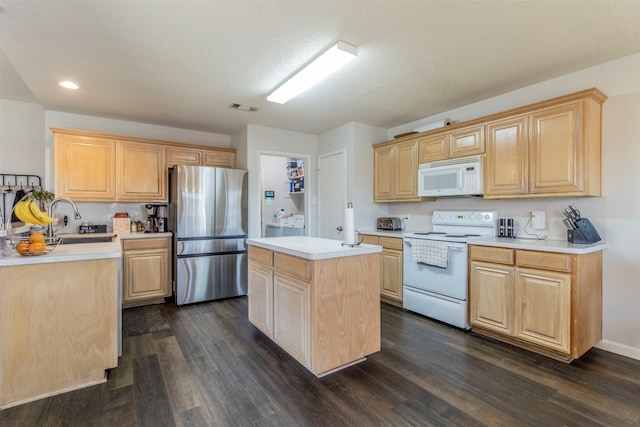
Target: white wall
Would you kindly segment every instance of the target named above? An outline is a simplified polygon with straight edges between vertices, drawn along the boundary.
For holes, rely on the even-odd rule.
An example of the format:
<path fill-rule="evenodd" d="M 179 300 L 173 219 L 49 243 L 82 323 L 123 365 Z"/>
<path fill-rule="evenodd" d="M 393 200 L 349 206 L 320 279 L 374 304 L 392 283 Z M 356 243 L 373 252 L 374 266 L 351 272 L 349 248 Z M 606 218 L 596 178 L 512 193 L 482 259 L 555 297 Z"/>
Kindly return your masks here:
<path fill-rule="evenodd" d="M 44 128 L 44 110 L 41 105 L 0 99 L 0 173 L 17 174 L 30 174 L 39 176 L 43 178 L 45 173 L 45 160 L 43 152 Z"/>
<path fill-rule="evenodd" d="M 281 155 L 290 157 L 303 158 L 305 162 L 305 220 L 308 226 L 307 235 L 316 236 L 317 206 L 316 186 L 317 168 L 317 136 L 313 135 L 254 125 L 248 125 L 246 130 L 233 135 L 231 145 L 237 149 L 237 156 L 246 153 L 245 157 L 237 162 L 246 162 L 246 166 L 249 171 L 249 237 L 261 237 L 261 187 L 259 169 L 259 160 L 261 155 Z"/>
<path fill-rule="evenodd" d="M 432 211 L 436 209 L 498 209 L 502 217 L 515 217 L 520 235 L 531 210 L 545 210 L 547 214 L 547 229 L 541 231 L 553 239 L 566 239 L 565 228 L 561 223 L 563 206 L 574 203 L 585 216 L 591 219 L 602 237 L 610 246 L 603 253 L 603 338 L 598 347 L 631 357 L 640 359 L 640 204 L 640 167 L 640 68 L 640 53 L 511 92 L 506 94 L 388 130 L 388 137 L 410 131 L 416 126 L 448 117 L 455 121 L 464 121 L 593 87 L 597 87 L 610 97 L 603 106 L 603 174 L 602 197 L 517 199 L 492 201 L 472 199 L 444 199 L 434 202 L 391 204 L 387 207 L 388 213 L 396 216 L 411 213 L 410 228 L 428 228 Z"/>

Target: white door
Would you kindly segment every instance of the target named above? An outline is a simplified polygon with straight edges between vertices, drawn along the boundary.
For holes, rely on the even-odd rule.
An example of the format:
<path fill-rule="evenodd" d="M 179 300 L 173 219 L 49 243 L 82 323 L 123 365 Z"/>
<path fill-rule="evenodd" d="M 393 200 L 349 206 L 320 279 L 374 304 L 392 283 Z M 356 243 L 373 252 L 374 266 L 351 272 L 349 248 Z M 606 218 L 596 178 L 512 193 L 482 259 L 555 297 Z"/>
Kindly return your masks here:
<path fill-rule="evenodd" d="M 346 155 L 344 151 L 338 151 L 319 156 L 318 170 L 318 237 L 337 240 L 345 240 L 344 228 L 346 201 Z"/>

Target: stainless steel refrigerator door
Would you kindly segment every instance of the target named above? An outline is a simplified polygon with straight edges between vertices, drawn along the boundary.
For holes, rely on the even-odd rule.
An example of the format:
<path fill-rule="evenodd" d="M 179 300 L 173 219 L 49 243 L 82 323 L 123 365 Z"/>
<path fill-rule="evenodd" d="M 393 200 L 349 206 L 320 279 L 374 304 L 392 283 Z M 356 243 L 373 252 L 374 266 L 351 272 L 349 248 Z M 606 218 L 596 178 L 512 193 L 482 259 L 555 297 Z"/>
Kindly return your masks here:
<path fill-rule="evenodd" d="M 216 168 L 216 181 L 215 236 L 234 236 L 247 235 L 247 223 L 248 219 L 247 212 L 248 201 L 247 194 L 247 179 L 248 175 L 246 170 L 222 168 Z"/>
<path fill-rule="evenodd" d="M 241 236 L 247 234 L 247 170 L 178 165 L 173 169 L 172 180 L 170 214 L 172 225 L 178 238 L 217 236 Z"/>
<path fill-rule="evenodd" d="M 176 284 L 176 304 L 180 305 L 223 298 L 245 295 L 247 294 L 247 259 L 247 253 L 235 254 L 186 257 L 177 259 Z"/>

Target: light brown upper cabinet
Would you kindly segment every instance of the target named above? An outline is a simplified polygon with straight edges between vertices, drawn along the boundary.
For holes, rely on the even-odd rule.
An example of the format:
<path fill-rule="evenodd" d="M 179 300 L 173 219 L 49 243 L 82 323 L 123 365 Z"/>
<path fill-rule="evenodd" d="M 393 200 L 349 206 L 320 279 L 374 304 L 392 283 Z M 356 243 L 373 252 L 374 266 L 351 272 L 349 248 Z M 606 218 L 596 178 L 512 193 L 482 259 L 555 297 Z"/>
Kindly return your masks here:
<path fill-rule="evenodd" d="M 418 143 L 417 139 L 399 142 L 387 142 L 374 145 L 374 202 L 421 201 L 417 194 Z"/>
<path fill-rule="evenodd" d="M 55 133 L 55 193 L 57 197 L 66 197 L 76 200 L 111 201 L 116 199 L 115 175 L 116 171 L 115 162 L 116 142 L 112 139 Z"/>
<path fill-rule="evenodd" d="M 524 108 L 514 114 L 487 123 L 487 143 L 484 172 L 484 198 L 492 198 L 567 196 L 601 196 L 601 106 L 607 97 L 595 88 Z"/>
<path fill-rule="evenodd" d="M 199 166 L 202 165 L 203 152 L 199 149 L 184 148 L 178 147 L 167 147 L 166 152 L 166 156 L 167 166 L 172 167 L 178 164 Z"/>
<path fill-rule="evenodd" d="M 450 131 L 441 132 L 423 137 L 418 140 L 419 163 L 424 163 L 454 158 L 483 154 L 485 150 L 484 139 L 484 125 L 472 125 L 474 126 L 465 127 Z"/>
<path fill-rule="evenodd" d="M 235 168 L 235 150 L 214 149 L 216 150 L 203 150 L 203 166 L 231 168 Z"/>
<path fill-rule="evenodd" d="M 178 164 L 188 165 L 235 168 L 235 149 L 213 148 L 201 149 L 173 146 L 167 146 L 166 150 L 167 154 L 167 167 L 172 167 Z"/>
<path fill-rule="evenodd" d="M 167 200 L 167 172 L 165 168 L 165 147 L 149 144 L 117 141 L 116 176 L 117 201 L 156 201 L 161 202 Z"/>
<path fill-rule="evenodd" d="M 176 164 L 192 164 L 208 166 L 235 167 L 235 150 L 228 148 L 207 147 L 174 143 L 76 130 L 51 128 L 55 138 L 55 193 L 57 197 L 68 197 L 74 200 L 90 201 L 167 202 L 167 180 L 168 168 Z"/>

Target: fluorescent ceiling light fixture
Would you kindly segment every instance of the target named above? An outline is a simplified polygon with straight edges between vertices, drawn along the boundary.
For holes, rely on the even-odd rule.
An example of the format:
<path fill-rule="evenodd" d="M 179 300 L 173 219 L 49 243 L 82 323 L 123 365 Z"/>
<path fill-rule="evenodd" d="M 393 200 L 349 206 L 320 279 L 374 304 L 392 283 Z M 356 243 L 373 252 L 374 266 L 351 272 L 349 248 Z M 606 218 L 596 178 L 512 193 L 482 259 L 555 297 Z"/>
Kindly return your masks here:
<path fill-rule="evenodd" d="M 341 41 L 338 42 L 318 57 L 269 95 L 266 100 L 283 104 L 303 92 L 328 76 L 349 62 L 357 56 L 357 51 L 356 47 Z"/>
<path fill-rule="evenodd" d="M 60 85 L 61 86 L 68 89 L 78 89 L 79 87 L 78 85 L 73 82 L 69 81 L 64 81 L 59 83 Z"/>

